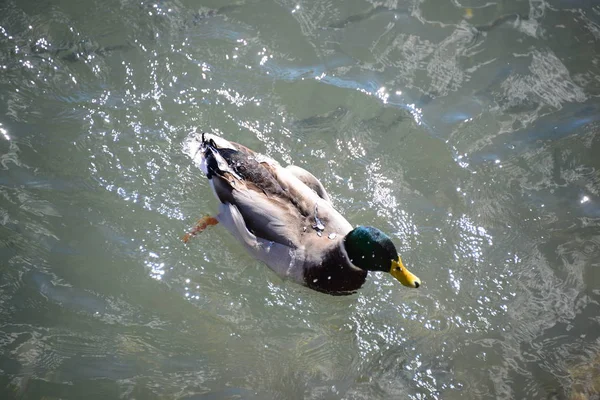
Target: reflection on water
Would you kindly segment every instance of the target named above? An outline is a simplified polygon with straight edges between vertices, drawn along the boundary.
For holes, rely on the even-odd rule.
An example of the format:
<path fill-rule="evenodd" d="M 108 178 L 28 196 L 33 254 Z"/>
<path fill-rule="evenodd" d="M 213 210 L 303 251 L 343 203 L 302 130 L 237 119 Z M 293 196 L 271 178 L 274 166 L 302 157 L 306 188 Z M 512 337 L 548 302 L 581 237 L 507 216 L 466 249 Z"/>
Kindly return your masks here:
<path fill-rule="evenodd" d="M 190 399 L 253 398 L 502 398 L 577 399 L 598 396 L 600 269 L 599 147 L 600 7 L 593 1 L 542 0 L 463 3 L 434 1 L 380 3 L 367 1 L 245 1 L 228 4 L 210 1 L 8 2 L 0 3 L 0 286 L 0 393 L 7 398 L 175 398 Z M 358 295 L 335 299 L 283 281 L 245 253 L 220 227 L 208 230 L 186 247 L 179 238 L 196 218 L 217 210 L 206 181 L 182 152 L 182 142 L 194 128 L 213 131 L 287 163 L 298 164 L 319 176 L 337 208 L 354 224 L 371 224 L 389 232 L 408 264 L 425 282 L 418 291 L 406 291 L 378 274 L 372 274 Z"/>

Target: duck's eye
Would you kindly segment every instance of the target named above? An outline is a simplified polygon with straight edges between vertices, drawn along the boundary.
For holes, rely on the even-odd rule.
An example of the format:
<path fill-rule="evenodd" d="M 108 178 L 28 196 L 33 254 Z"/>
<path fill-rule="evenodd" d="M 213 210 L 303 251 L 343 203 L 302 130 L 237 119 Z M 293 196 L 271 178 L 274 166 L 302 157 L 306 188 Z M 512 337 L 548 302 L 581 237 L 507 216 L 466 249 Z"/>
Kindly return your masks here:
<path fill-rule="evenodd" d="M 401 271 L 401 268 L 399 267 L 395 267 L 395 271 Z"/>

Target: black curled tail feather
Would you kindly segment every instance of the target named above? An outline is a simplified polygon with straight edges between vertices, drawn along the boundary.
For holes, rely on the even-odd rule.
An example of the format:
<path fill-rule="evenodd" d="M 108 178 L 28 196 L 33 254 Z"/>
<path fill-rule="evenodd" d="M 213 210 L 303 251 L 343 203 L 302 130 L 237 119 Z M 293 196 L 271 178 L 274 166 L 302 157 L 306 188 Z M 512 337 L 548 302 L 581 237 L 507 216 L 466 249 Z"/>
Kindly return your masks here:
<path fill-rule="evenodd" d="M 198 150 L 202 152 L 206 161 L 207 168 L 207 172 L 206 176 L 210 181 L 215 173 L 215 158 L 212 151 L 211 147 L 216 150 L 214 142 L 212 139 L 208 140 L 206 138 L 206 132 L 202 132 L 201 140 L 201 144 Z"/>
<path fill-rule="evenodd" d="M 224 173 L 219 168 L 218 162 L 215 155 L 219 151 L 209 143 L 203 143 L 202 150 L 206 161 L 207 169 L 207 175 L 206 175 L 208 179 L 212 179 L 214 175 L 221 175 Z"/>
<path fill-rule="evenodd" d="M 212 142 L 213 147 L 214 145 L 214 141 L 213 139 L 207 140 L 206 137 L 206 132 L 202 132 L 202 138 L 201 142 L 203 147 L 205 147 L 210 143 L 208 142 Z"/>
<path fill-rule="evenodd" d="M 244 174 L 239 172 L 244 170 L 246 155 L 237 150 L 226 148 L 220 148 L 212 138 L 207 138 L 203 132 L 201 150 L 205 158 L 207 167 L 207 178 L 211 180 L 213 176 L 223 176 L 227 172 L 233 174 L 237 179 L 242 179 Z"/>
<path fill-rule="evenodd" d="M 208 140 L 206 138 L 206 132 L 202 132 L 202 139 L 201 144 L 202 142 L 202 147 L 206 148 L 207 147 L 211 147 L 215 150 L 217 150 L 217 146 L 213 139 L 212 138 Z"/>

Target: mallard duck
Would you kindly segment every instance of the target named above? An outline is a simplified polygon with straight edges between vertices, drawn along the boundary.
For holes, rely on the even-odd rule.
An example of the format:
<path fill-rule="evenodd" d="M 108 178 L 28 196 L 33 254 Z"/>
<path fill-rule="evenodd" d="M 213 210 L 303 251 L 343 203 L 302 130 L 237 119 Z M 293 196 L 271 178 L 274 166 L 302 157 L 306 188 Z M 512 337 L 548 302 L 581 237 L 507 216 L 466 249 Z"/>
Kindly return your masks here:
<path fill-rule="evenodd" d="M 194 133 L 185 141 L 185 150 L 206 176 L 216 197 L 220 202 L 218 215 L 203 217 L 193 230 L 184 237 L 185 242 L 211 225 L 222 224 L 248 251 L 253 256 L 266 264 L 281 277 L 291 279 L 314 290 L 337 295 L 353 293 L 364 284 L 368 271 L 381 271 L 389 273 L 407 287 L 417 288 L 422 284 L 419 279 L 405 268 L 391 239 L 379 229 L 367 226 L 353 227 L 334 207 L 324 187 L 314 175 L 300 167 L 291 165 L 284 167 L 274 160 L 251 150 L 244 146 L 209 133 Z"/>

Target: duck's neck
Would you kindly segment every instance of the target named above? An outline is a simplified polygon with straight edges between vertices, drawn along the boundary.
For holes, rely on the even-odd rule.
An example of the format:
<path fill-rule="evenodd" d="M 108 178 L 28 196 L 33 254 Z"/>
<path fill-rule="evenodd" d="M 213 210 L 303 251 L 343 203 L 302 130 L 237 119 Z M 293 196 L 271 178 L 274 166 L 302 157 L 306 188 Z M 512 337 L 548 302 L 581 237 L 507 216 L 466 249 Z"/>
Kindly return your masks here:
<path fill-rule="evenodd" d="M 352 293 L 363 285 L 368 272 L 355 267 L 350 262 L 341 240 L 338 246 L 334 246 L 325 255 L 318 265 L 308 268 L 304 272 L 304 277 L 306 285 L 315 290 L 336 295 L 346 295 Z"/>

